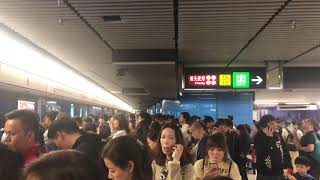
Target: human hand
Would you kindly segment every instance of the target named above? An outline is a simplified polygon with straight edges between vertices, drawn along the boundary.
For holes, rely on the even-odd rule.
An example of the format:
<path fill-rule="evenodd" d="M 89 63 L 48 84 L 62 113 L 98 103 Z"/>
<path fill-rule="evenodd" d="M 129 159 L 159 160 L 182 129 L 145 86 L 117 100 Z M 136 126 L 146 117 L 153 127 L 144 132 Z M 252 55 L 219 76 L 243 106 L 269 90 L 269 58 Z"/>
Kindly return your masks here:
<path fill-rule="evenodd" d="M 180 144 L 175 144 L 177 145 L 173 146 L 173 152 L 172 157 L 174 161 L 180 161 L 180 159 L 182 155 L 184 147 Z"/>

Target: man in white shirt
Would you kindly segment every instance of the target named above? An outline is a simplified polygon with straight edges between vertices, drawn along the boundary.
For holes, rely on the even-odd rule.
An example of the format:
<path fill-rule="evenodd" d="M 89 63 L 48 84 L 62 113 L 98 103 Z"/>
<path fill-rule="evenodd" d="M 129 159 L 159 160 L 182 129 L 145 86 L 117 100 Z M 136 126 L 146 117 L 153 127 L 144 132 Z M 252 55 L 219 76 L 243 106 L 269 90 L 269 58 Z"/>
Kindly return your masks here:
<path fill-rule="evenodd" d="M 184 138 L 188 138 L 189 136 L 188 132 L 189 126 L 189 124 L 188 124 L 190 120 L 190 114 L 187 112 L 182 112 L 179 119 L 179 124 L 181 128 L 182 133 L 184 137 Z"/>

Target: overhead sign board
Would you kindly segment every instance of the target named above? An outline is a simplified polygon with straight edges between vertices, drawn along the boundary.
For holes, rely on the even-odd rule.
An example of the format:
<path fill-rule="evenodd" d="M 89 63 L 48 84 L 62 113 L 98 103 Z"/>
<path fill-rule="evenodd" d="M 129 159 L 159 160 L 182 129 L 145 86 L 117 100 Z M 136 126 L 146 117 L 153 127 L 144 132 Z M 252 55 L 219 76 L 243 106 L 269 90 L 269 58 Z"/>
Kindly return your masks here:
<path fill-rule="evenodd" d="M 249 68 L 218 68 L 204 67 L 206 68 L 184 68 L 184 82 L 185 88 L 190 89 L 262 89 L 266 88 L 266 72 L 265 68 L 261 67 Z"/>

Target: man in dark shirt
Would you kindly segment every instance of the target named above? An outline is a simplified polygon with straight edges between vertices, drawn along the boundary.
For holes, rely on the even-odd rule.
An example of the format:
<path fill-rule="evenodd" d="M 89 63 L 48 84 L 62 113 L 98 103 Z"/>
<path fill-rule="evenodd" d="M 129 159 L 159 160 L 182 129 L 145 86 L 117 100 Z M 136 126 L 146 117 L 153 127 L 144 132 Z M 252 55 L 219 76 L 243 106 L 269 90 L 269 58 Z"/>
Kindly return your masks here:
<path fill-rule="evenodd" d="M 81 131 L 76 123 L 77 122 L 72 121 L 70 117 L 62 116 L 62 117 L 53 122 L 49 128 L 48 133 L 48 138 L 53 140 L 56 145 L 62 150 L 73 149 L 87 154 L 90 158 L 94 160 L 100 165 L 101 175 L 102 179 L 107 179 L 107 170 L 103 161 L 100 155 L 102 148 L 102 141 L 97 134 L 89 134 Z"/>
<path fill-rule="evenodd" d="M 288 151 L 282 138 L 276 132 L 276 125 L 275 118 L 271 115 L 266 115 L 261 118 L 259 124 L 261 129 L 255 136 L 254 141 L 254 145 L 256 150 L 257 162 L 257 169 L 258 173 L 257 180 L 281 180 L 283 175 L 283 169 L 288 168 L 292 169 L 292 166 L 289 152 Z"/>
<path fill-rule="evenodd" d="M 314 138 L 318 138 L 319 140 L 318 134 L 314 130 L 318 128 L 318 124 L 317 121 L 308 119 L 305 119 L 303 122 L 303 126 L 305 134 L 301 138 L 299 144 L 298 143 L 297 148 L 299 151 L 299 155 L 305 156 L 309 158 L 310 160 L 311 167 L 309 173 L 314 177 L 317 179 L 319 178 L 320 174 L 320 163 L 319 163 L 310 155 L 314 152 L 315 148 L 316 139 Z"/>

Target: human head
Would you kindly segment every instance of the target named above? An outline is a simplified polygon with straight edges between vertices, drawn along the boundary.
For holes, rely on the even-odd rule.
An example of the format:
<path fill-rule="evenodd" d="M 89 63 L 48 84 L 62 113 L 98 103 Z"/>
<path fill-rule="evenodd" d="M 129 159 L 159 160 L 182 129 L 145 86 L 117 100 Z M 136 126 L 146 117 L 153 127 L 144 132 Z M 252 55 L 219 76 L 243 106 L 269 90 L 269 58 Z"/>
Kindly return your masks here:
<path fill-rule="evenodd" d="M 48 133 L 48 138 L 53 140 L 56 145 L 61 149 L 71 149 L 72 146 L 74 142 L 70 142 L 68 137 L 71 135 L 77 134 L 80 135 L 80 130 L 76 122 L 72 121 L 70 117 L 65 116 L 54 121 L 49 128 Z"/>
<path fill-rule="evenodd" d="M 241 124 L 236 127 L 237 131 L 241 138 L 242 137 L 249 137 L 250 136 L 247 128 L 245 124 Z"/>
<path fill-rule="evenodd" d="M 50 128 L 49 127 L 54 120 L 55 120 L 57 115 L 58 115 L 58 112 L 56 111 L 52 111 L 48 112 L 44 117 L 44 119 L 43 123 L 46 128 Z"/>
<path fill-rule="evenodd" d="M 80 117 L 76 117 L 72 118 L 72 121 L 76 122 L 76 123 L 80 129 L 81 127 L 82 129 L 82 118 Z"/>
<path fill-rule="evenodd" d="M 138 138 L 138 139 L 144 143 L 147 143 L 147 138 L 146 140 L 147 134 L 148 130 L 149 132 L 150 123 L 152 122 L 148 121 L 143 120 L 143 121 L 140 122 L 137 127 L 136 130 L 135 134 Z"/>
<path fill-rule="evenodd" d="M 159 122 L 154 121 L 154 122 L 151 123 L 149 130 L 147 133 L 147 142 L 152 152 L 153 151 L 156 149 L 157 145 L 157 141 L 161 128 L 161 126 Z"/>
<path fill-rule="evenodd" d="M 303 122 L 303 129 L 306 131 L 313 131 L 311 130 L 315 131 L 318 131 L 319 127 L 319 125 L 317 121 L 312 119 L 304 119 Z"/>
<path fill-rule="evenodd" d="M 156 121 L 162 125 L 163 123 L 164 125 L 164 121 L 165 117 L 161 114 L 156 114 L 154 117 L 154 121 Z"/>
<path fill-rule="evenodd" d="M 264 115 L 263 118 L 262 116 L 259 122 L 259 125 L 261 129 L 265 129 L 269 128 L 274 132 L 275 132 L 277 127 L 276 118 L 273 116 L 269 114 L 266 114 L 268 115 Z"/>
<path fill-rule="evenodd" d="M 190 119 L 190 114 L 187 112 L 182 112 L 179 119 L 179 123 L 189 123 Z"/>
<path fill-rule="evenodd" d="M 5 145 L 0 143 L 0 174 L 1 180 L 19 180 L 20 171 L 22 170 L 24 164 L 22 155 L 16 152 L 10 151 Z"/>
<path fill-rule="evenodd" d="M 136 119 L 136 127 L 138 127 L 138 124 L 142 121 L 148 121 L 149 123 L 150 124 L 152 120 L 151 115 L 150 114 L 145 112 L 141 112 L 138 116 L 138 119 Z"/>
<path fill-rule="evenodd" d="M 167 124 L 173 123 L 174 119 L 174 116 L 172 115 L 168 115 L 167 118 L 164 119 L 164 123 Z"/>
<path fill-rule="evenodd" d="M 184 146 L 183 152 L 180 160 L 181 164 L 181 166 L 183 166 L 191 161 L 190 155 L 188 153 L 187 149 L 186 149 L 184 140 L 180 127 L 174 124 L 166 124 L 161 128 L 157 142 L 157 146 L 156 151 L 158 153 L 156 157 L 156 163 L 162 166 L 164 165 L 166 158 L 172 154 L 173 150 L 173 146 L 177 144 Z"/>
<path fill-rule="evenodd" d="M 152 174 L 151 161 L 147 151 L 146 147 L 144 147 L 143 143 L 136 139 L 127 135 L 127 136 L 118 137 L 110 141 L 104 149 L 102 154 L 104 161 L 106 165 L 109 170 L 109 178 L 113 180 L 133 180 L 137 179 L 142 180 L 148 180 L 152 179 Z"/>
<path fill-rule="evenodd" d="M 24 171 L 23 176 L 23 180 L 102 180 L 99 173 L 99 168 L 97 164 L 93 161 L 86 155 L 77 151 L 70 150 L 66 151 L 59 151 L 51 152 L 42 156 L 38 159 L 32 162 Z"/>
<path fill-rule="evenodd" d="M 204 116 L 203 122 L 206 129 L 208 130 L 212 129 L 212 128 L 214 124 L 214 119 L 210 116 Z"/>
<path fill-rule="evenodd" d="M 109 125 L 106 123 L 102 124 L 99 124 L 98 128 L 97 129 L 97 133 L 102 139 L 106 139 L 111 135 L 111 131 Z"/>
<path fill-rule="evenodd" d="M 130 117 L 128 127 L 130 131 L 130 132 L 134 132 L 134 131 L 136 128 L 135 124 L 136 126 L 136 122 L 134 118 L 133 119 L 131 118 Z"/>
<path fill-rule="evenodd" d="M 38 114 L 33 111 L 27 110 L 15 110 L 5 115 L 6 121 L 4 129 L 5 135 L 6 137 L 4 143 L 6 144 L 15 151 L 16 151 L 23 154 L 27 153 L 37 142 L 37 138 L 39 130 L 39 118 Z"/>
<path fill-rule="evenodd" d="M 96 131 L 96 126 L 92 118 L 86 117 L 88 118 L 84 118 L 83 121 L 83 128 L 82 126 L 83 131 L 93 133 L 97 132 Z"/>
<path fill-rule="evenodd" d="M 307 171 L 310 170 L 310 160 L 305 156 L 300 156 L 296 158 L 294 162 L 295 163 L 297 172 L 301 175 L 303 175 L 307 174 Z"/>
<path fill-rule="evenodd" d="M 192 137 L 197 140 L 199 140 L 204 136 L 205 132 L 203 125 L 200 122 L 196 121 L 194 122 L 193 122 L 191 126 L 189 128 L 189 132 Z"/>
<path fill-rule="evenodd" d="M 114 129 L 115 127 L 116 131 L 120 130 L 124 130 L 128 133 L 129 133 L 128 122 L 123 114 L 116 114 L 118 115 L 114 115 L 111 119 L 112 122 L 113 120 Z"/>
<path fill-rule="evenodd" d="M 217 122 L 216 121 L 215 125 L 217 128 L 217 132 L 219 132 L 225 134 L 233 125 L 233 124 L 229 119 L 225 118 L 219 118 Z"/>
<path fill-rule="evenodd" d="M 213 163 L 218 163 L 223 161 L 227 161 L 229 159 L 228 150 L 227 146 L 226 139 L 225 135 L 221 133 L 216 133 L 216 134 L 209 136 L 207 142 L 207 150 L 209 161 Z"/>

